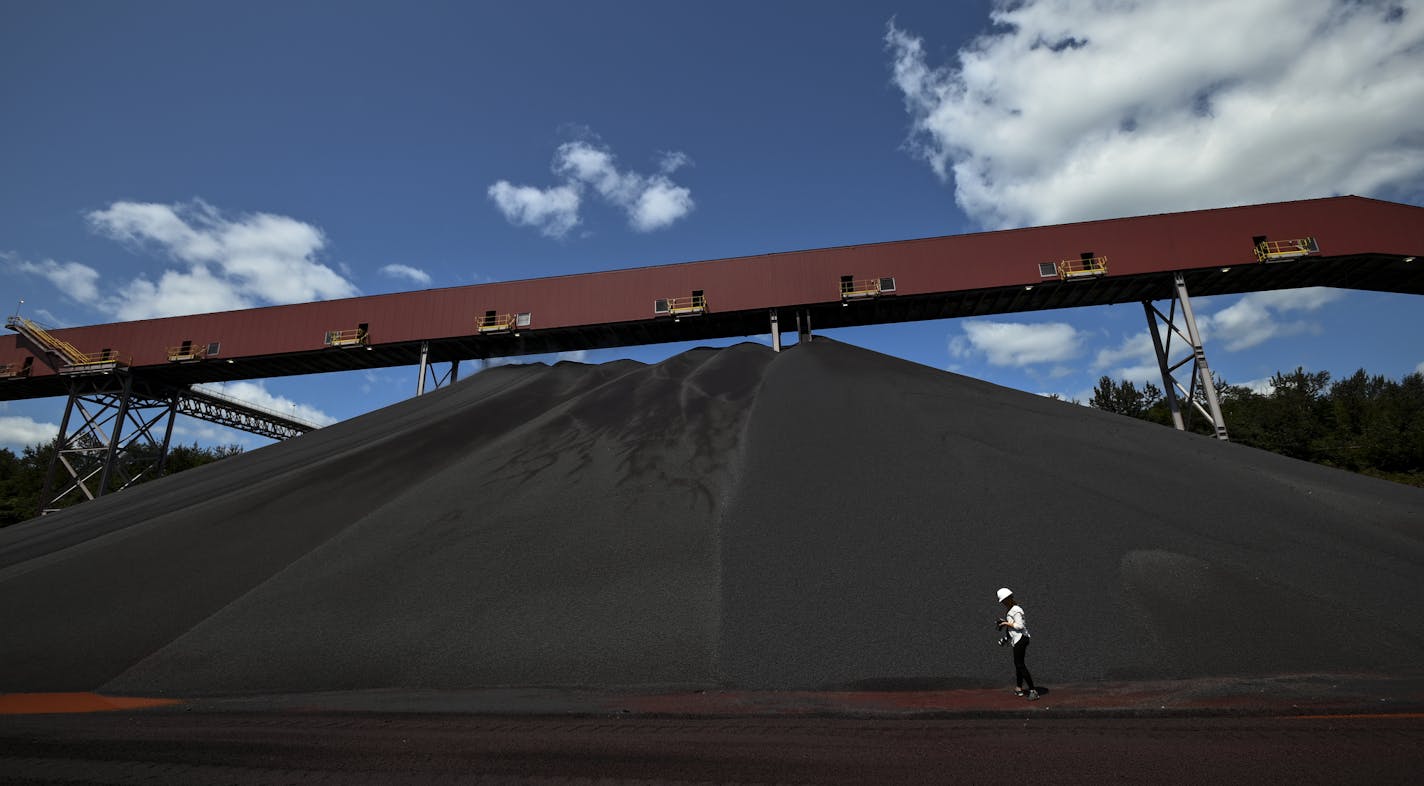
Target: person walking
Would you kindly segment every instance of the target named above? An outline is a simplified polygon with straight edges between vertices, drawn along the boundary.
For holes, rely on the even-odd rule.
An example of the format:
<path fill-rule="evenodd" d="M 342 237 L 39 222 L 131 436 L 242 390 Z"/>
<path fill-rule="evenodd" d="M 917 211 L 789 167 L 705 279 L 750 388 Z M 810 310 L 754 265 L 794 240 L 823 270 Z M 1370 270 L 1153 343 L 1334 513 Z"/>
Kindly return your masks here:
<path fill-rule="evenodd" d="M 1005 587 L 997 591 L 997 599 L 1007 610 L 1006 617 L 999 621 L 998 627 L 1006 633 L 1012 645 L 1016 684 L 1015 695 L 1026 696 L 1028 700 L 1036 700 L 1040 697 L 1031 675 L 1025 664 L 1025 654 L 1030 642 L 1030 635 L 1026 626 L 1024 609 L 1016 603 L 1012 590 Z"/>

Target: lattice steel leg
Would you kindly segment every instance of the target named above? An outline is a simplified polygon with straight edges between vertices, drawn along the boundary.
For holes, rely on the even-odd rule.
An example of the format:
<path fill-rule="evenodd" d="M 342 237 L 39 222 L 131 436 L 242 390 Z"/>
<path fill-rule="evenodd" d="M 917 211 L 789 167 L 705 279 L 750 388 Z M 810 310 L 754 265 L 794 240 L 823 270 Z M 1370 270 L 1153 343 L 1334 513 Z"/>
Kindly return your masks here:
<path fill-rule="evenodd" d="M 1214 381 L 1211 374 L 1183 275 L 1177 272 L 1174 279 L 1174 295 L 1168 314 L 1164 314 L 1149 301 L 1142 301 L 1164 385 L 1164 392 L 1171 410 L 1175 427 L 1181 431 L 1187 428 L 1192 410 L 1211 420 L 1216 438 L 1227 441 L 1228 435 Z M 1173 336 L 1183 339 L 1190 349 L 1190 354 L 1175 363 L 1170 362 Z M 1188 384 L 1184 386 L 1176 379 L 1175 372 L 1189 362 L 1193 363 Z M 1178 394 L 1185 398 L 1190 407 L 1184 415 Z M 1164 324 L 1168 329 L 1164 342 L 1161 328 Z M 1177 325 L 1179 304 L 1181 326 Z"/>
<path fill-rule="evenodd" d="M 40 500 L 40 514 L 57 511 L 66 500 L 77 494 L 88 500 L 128 487 L 147 475 L 160 473 L 165 463 L 178 403 L 171 390 L 156 396 L 145 386 L 136 391 L 133 376 L 125 374 L 78 379 L 73 382 Z M 154 427 L 164 418 L 168 418 L 162 442 L 154 438 Z M 81 417 L 77 428 L 70 429 L 76 413 Z M 125 426 L 130 426 L 131 437 L 123 438 Z"/>

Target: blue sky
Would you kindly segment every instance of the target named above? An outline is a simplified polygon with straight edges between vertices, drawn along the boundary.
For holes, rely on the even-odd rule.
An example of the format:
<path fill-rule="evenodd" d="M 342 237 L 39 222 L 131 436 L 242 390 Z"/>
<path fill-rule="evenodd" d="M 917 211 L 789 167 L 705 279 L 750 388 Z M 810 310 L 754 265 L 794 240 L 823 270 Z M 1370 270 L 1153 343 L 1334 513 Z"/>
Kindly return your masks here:
<path fill-rule="evenodd" d="M 1424 3 L 1279 0 L 1112 3 L 1075 0 L 996 2 L 518 2 L 0 3 L 0 296 L 31 318 L 57 326 L 1160 212 L 1353 193 L 1424 205 Z M 1146 380 L 1154 375 L 1142 308 L 1125 306 L 883 326 L 833 332 L 841 340 L 1024 390 L 1086 399 L 1099 375 Z M 1302 291 L 1197 300 L 1212 368 L 1231 383 L 1256 383 L 1297 366 L 1344 375 L 1360 367 L 1396 378 L 1424 366 L 1420 299 L 1371 293 Z M 414 394 L 413 368 L 230 384 L 228 393 L 330 423 Z M 54 434 L 63 400 L 0 402 L 0 444 L 14 448 Z M 185 420 L 178 440 L 258 446 L 265 440 Z M 627 357 L 656 362 L 687 344 L 578 354 L 585 363 Z"/>

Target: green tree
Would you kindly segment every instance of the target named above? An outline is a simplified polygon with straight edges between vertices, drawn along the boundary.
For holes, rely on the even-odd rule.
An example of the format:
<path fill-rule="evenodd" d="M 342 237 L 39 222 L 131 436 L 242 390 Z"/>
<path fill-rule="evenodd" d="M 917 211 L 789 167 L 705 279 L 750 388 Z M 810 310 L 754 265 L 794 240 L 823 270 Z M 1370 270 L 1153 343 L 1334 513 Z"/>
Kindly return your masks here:
<path fill-rule="evenodd" d="M 1319 449 L 1319 442 L 1326 433 L 1326 418 L 1328 410 L 1322 401 L 1322 394 L 1329 382 L 1330 374 L 1324 371 L 1311 373 L 1299 367 L 1289 374 L 1277 373 L 1272 378 L 1271 406 L 1265 409 L 1261 433 L 1262 443 L 1259 447 L 1296 458 L 1313 460 Z"/>
<path fill-rule="evenodd" d="M 0 449 L 0 528 L 33 518 L 38 512 L 43 485 L 55 452 L 55 446 L 52 442 L 26 447 L 19 456 L 8 449 Z M 190 446 L 175 445 L 170 447 L 165 467 L 165 474 L 172 474 L 219 460 L 242 452 L 242 448 L 237 445 L 207 448 L 194 444 Z M 135 467 L 144 466 L 152 457 L 149 447 L 150 455 L 133 456 Z M 79 495 L 70 495 L 61 506 L 65 507 L 83 501 Z M 139 478 L 138 483 L 146 482 L 154 477 L 151 472 Z M 115 477 L 110 485 L 116 490 L 123 480 Z"/>
<path fill-rule="evenodd" d="M 1424 374 L 1411 373 L 1398 382 L 1361 370 L 1332 384 L 1328 372 L 1308 372 L 1299 367 L 1292 372 L 1274 374 L 1268 395 L 1216 380 L 1219 401 L 1232 441 L 1303 459 L 1424 487 Z M 1167 402 L 1151 384 L 1140 392 L 1132 384 L 1101 377 L 1090 403 L 1094 407 L 1164 424 L 1172 423 Z M 1180 406 L 1192 432 L 1210 434 L 1209 424 L 1185 401 Z"/>
<path fill-rule="evenodd" d="M 1132 381 L 1116 382 L 1106 375 L 1100 378 L 1089 402 L 1089 406 L 1105 411 L 1137 418 L 1145 418 L 1150 410 L 1164 399 L 1161 390 L 1149 381 L 1140 391 Z"/>

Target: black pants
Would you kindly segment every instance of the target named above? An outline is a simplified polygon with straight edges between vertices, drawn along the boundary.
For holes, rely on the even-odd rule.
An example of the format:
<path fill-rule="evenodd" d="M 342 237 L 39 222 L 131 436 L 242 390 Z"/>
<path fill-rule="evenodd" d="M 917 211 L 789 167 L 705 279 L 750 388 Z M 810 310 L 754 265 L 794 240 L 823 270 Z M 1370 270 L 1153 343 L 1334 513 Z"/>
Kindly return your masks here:
<path fill-rule="evenodd" d="M 1029 636 L 1023 636 L 1013 647 L 1013 656 L 1015 668 L 1016 685 L 1021 688 L 1026 686 L 1028 690 L 1036 690 L 1031 674 L 1025 664 L 1025 653 L 1030 641 Z"/>

